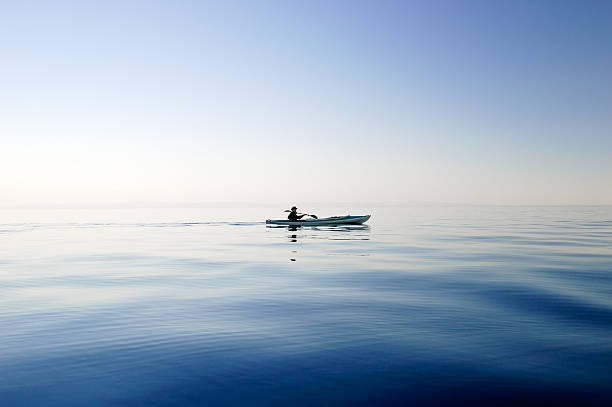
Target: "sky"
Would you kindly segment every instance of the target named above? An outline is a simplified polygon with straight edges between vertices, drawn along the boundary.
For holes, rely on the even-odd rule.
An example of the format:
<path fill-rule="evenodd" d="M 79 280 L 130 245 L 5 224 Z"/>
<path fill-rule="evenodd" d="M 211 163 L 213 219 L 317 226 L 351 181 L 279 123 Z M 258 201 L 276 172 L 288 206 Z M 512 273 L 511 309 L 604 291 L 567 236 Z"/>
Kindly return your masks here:
<path fill-rule="evenodd" d="M 79 205 L 128 203 L 273 202 L 345 202 L 505 204 L 612 204 L 612 1 L 337 1 L 136 1 L 0 1 L 0 205 Z"/>

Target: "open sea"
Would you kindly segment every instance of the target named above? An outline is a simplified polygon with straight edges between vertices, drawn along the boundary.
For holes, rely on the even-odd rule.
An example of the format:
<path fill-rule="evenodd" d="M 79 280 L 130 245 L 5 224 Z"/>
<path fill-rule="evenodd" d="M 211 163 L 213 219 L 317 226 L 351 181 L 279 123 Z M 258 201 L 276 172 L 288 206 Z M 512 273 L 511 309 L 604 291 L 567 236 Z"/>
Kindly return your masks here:
<path fill-rule="evenodd" d="M 400 207 L 301 207 L 320 216 L 372 214 L 366 226 L 286 228 L 265 226 L 265 218 L 284 218 L 283 207 L 115 209 L 0 209 L 0 406 L 388 406 L 612 405 L 612 207 L 434 206 L 416 205 Z"/>

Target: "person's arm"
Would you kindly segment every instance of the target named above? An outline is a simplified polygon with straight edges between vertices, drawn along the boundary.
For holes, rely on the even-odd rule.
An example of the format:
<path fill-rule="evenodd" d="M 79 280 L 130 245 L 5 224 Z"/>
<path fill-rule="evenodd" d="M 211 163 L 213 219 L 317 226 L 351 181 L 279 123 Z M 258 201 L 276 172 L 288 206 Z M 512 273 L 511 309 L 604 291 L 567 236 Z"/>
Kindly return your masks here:
<path fill-rule="evenodd" d="M 297 218 L 300 219 L 305 216 L 308 216 L 305 214 L 301 214 L 303 215 L 298 215 Z"/>

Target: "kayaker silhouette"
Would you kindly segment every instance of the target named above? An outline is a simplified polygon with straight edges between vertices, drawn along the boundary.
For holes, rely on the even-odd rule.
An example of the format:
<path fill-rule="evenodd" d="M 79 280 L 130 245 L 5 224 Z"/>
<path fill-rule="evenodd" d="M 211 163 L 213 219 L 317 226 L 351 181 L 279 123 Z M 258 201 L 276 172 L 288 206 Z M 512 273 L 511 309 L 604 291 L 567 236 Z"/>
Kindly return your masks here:
<path fill-rule="evenodd" d="M 319 219 L 316 215 L 308 214 L 298 214 L 297 211 L 297 207 L 293 206 L 287 218 L 291 221 L 297 221 L 301 220 L 301 218 L 305 216 L 309 216 L 315 219 Z"/>
<path fill-rule="evenodd" d="M 303 217 L 307 215 L 305 214 L 300 214 L 298 215 L 297 211 L 297 207 L 293 206 L 291 209 L 291 211 L 288 216 L 288 219 L 291 221 L 297 221 L 301 219 Z"/>

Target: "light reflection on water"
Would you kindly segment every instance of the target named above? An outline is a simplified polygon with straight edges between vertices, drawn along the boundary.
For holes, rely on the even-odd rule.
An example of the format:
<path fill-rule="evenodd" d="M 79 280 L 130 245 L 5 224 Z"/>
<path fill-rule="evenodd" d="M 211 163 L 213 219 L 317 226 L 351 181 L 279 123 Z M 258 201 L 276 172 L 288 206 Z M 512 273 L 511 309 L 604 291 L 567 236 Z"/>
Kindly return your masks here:
<path fill-rule="evenodd" d="M 258 219 L 270 218 L 269 208 L 232 210 L 214 209 L 159 209 L 151 213 L 128 210 L 2 213 L 0 220 L 0 327 L 0 399 L 3 405 L 287 405 L 526 404 L 610 404 L 612 395 L 607 386 L 612 377 L 612 207 L 419 207 L 366 209 L 374 215 L 367 226 L 271 228 Z"/>

